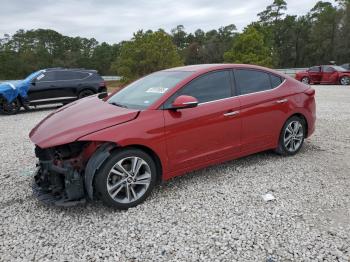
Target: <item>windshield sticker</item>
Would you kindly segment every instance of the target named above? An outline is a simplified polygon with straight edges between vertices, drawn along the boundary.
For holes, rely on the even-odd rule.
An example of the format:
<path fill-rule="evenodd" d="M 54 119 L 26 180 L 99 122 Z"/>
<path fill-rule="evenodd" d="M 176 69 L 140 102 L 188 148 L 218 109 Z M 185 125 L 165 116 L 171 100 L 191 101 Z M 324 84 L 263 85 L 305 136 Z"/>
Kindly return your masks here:
<path fill-rule="evenodd" d="M 42 79 L 42 78 L 46 75 L 42 74 L 38 76 L 37 79 L 38 80 Z"/>
<path fill-rule="evenodd" d="M 165 93 L 168 89 L 169 88 L 159 87 L 152 87 L 150 88 L 145 92 L 150 93 L 156 93 L 161 94 Z"/>

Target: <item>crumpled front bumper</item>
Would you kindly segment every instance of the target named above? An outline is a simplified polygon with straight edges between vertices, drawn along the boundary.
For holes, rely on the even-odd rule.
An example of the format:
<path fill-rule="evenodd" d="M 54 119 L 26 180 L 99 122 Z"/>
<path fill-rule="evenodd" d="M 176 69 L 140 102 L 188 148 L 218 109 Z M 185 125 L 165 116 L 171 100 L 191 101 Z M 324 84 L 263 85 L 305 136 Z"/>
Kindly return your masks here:
<path fill-rule="evenodd" d="M 75 143 L 59 146 L 61 148 L 52 148 L 42 149 L 37 146 L 35 150 L 36 156 L 39 160 L 32 184 L 33 193 L 40 201 L 46 204 L 60 206 L 72 206 L 86 203 L 86 200 L 94 200 L 93 182 L 95 174 L 110 155 L 111 151 L 117 146 L 113 143 L 95 143 L 75 142 Z M 71 153 L 63 153 L 64 158 L 56 157 L 58 152 L 62 157 L 62 152 L 67 150 Z"/>
<path fill-rule="evenodd" d="M 40 161 L 37 169 L 34 176 L 32 184 L 33 194 L 42 202 L 49 205 L 62 206 L 67 207 L 86 203 L 83 180 L 83 176 L 76 170 L 71 166 L 67 165 L 62 167 L 59 167 L 53 163 L 50 159 L 49 161 Z"/>

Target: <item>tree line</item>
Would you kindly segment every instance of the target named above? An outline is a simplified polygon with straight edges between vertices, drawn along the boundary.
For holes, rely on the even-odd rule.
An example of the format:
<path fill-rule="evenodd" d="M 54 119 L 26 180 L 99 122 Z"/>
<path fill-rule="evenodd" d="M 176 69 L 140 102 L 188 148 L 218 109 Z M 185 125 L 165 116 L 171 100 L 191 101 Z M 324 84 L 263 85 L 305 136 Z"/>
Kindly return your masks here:
<path fill-rule="evenodd" d="M 13 36 L 5 35 L 0 40 L 0 79 L 15 79 L 22 78 L 31 72 L 42 68 L 55 67 L 79 67 L 96 69 L 103 75 L 121 75 L 128 80 L 136 78 L 157 70 L 174 66 L 204 63 L 248 63 L 266 66 L 274 68 L 303 67 L 319 64 L 326 64 L 333 60 L 338 64 L 350 62 L 350 0 L 339 0 L 334 4 L 327 2 L 319 1 L 307 14 L 299 16 L 287 14 L 287 3 L 283 0 L 274 0 L 272 4 L 257 15 L 257 20 L 246 26 L 242 32 L 238 32 L 236 26 L 232 24 L 208 31 L 198 29 L 194 32 L 188 33 L 181 24 L 169 32 L 160 29 L 156 31 L 137 31 L 131 40 L 114 44 L 100 43 L 95 39 L 65 36 L 53 30 L 46 29 L 28 30 L 18 30 Z"/>

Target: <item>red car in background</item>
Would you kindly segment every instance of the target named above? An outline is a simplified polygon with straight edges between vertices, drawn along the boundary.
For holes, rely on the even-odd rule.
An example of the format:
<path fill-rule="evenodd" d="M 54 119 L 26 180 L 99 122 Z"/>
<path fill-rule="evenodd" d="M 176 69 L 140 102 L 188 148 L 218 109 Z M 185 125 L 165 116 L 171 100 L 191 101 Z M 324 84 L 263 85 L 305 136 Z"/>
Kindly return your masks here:
<path fill-rule="evenodd" d="M 298 72 L 296 75 L 296 79 L 306 84 L 330 84 L 339 85 L 337 84 L 346 85 L 350 85 L 350 71 L 342 67 L 334 65 L 323 65 L 321 66 L 314 66 L 305 71 Z"/>
<path fill-rule="evenodd" d="M 98 96 L 91 96 L 69 104 L 53 112 L 38 124 L 30 133 L 30 138 L 36 146 L 35 152 L 39 162 L 33 185 L 34 193 L 40 200 L 57 205 L 72 205 L 88 199 L 98 198 L 108 205 L 117 208 L 124 209 L 135 206 L 145 200 L 157 183 L 203 167 L 262 151 L 271 149 L 282 155 L 288 156 L 296 154 L 302 147 L 304 139 L 313 133 L 316 119 L 314 89 L 290 77 L 266 68 L 249 65 L 221 64 L 223 65 L 197 65 L 168 69 L 145 76 L 106 98 L 100 100 Z"/>

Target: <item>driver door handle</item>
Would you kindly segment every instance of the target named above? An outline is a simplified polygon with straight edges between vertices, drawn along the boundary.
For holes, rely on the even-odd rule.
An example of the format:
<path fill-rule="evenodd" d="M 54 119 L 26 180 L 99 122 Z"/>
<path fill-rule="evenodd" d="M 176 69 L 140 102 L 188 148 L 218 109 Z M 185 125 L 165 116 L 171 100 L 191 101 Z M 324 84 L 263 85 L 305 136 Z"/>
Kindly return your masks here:
<path fill-rule="evenodd" d="M 288 99 L 283 99 L 281 100 L 277 100 L 276 103 L 278 104 L 282 104 L 288 102 Z"/>
<path fill-rule="evenodd" d="M 234 116 L 239 114 L 239 111 L 234 111 L 225 113 L 224 114 L 225 117 Z"/>

